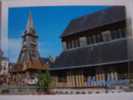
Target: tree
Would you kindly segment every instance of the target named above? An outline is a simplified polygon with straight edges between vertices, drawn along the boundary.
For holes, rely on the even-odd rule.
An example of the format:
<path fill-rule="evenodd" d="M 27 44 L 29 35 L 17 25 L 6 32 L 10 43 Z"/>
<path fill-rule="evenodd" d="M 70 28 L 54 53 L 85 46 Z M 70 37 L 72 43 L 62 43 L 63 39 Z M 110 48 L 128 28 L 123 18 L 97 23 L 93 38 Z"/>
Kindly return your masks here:
<path fill-rule="evenodd" d="M 45 71 L 44 73 L 40 73 L 38 77 L 38 84 L 39 90 L 44 90 L 42 91 L 48 93 L 49 91 L 50 86 L 51 82 L 51 77 L 48 71 L 49 70 Z"/>

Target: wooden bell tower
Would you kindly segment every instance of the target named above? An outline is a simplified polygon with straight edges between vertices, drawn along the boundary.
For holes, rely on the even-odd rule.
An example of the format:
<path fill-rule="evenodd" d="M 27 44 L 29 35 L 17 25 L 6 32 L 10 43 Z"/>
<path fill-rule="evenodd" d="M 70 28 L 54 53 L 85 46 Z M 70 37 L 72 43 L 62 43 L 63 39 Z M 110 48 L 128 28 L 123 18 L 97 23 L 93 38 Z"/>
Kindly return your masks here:
<path fill-rule="evenodd" d="M 43 70 L 47 69 L 48 65 L 47 67 L 47 64 L 44 64 L 41 59 L 39 53 L 38 49 L 38 45 L 37 41 L 38 37 L 36 32 L 35 29 L 33 22 L 32 15 L 33 14 L 29 13 L 27 25 L 23 35 L 22 38 L 23 39 L 21 51 L 18 58 L 17 62 L 17 66 L 19 66 L 18 70 L 21 70 L 22 71 L 31 69 L 36 70 Z"/>

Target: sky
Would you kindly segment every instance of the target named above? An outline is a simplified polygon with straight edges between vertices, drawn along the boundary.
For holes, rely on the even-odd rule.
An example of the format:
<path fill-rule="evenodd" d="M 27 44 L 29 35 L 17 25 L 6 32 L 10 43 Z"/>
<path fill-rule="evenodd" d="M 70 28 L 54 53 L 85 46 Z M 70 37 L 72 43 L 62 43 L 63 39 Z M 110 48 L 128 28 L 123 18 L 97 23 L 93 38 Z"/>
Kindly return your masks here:
<path fill-rule="evenodd" d="M 44 7 L 27 7 L 13 8 L 9 8 L 8 25 L 8 45 L 9 47 L 8 52 L 9 60 L 12 62 L 16 62 L 17 59 L 21 49 L 22 37 L 22 35 L 25 30 L 25 28 L 27 23 L 28 17 L 29 12 L 33 13 L 32 14 L 34 26 L 38 36 L 39 36 L 38 41 L 38 47 L 41 57 L 47 57 L 51 56 L 55 58 L 55 57 L 59 55 L 63 50 L 60 37 L 63 32 L 70 22 L 71 20 L 79 17 L 85 15 L 90 14 L 103 9 L 107 9 L 106 8 L 105 6 L 46 6 Z"/>

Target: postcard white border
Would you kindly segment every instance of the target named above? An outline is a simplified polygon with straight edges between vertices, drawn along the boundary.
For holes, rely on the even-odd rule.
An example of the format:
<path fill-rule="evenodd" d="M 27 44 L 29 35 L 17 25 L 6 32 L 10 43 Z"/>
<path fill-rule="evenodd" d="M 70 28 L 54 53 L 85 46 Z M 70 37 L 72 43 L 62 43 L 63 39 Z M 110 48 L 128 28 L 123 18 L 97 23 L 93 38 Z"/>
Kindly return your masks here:
<path fill-rule="evenodd" d="M 113 93 L 109 94 L 99 94 L 83 95 L 53 95 L 55 96 L 51 95 L 26 95 L 22 96 L 18 95 L 14 95 L 10 96 L 11 95 L 0 96 L 0 100 L 133 100 L 133 93 Z"/>
<path fill-rule="evenodd" d="M 22 7 L 35 6 L 33 7 L 42 6 L 46 6 L 65 5 L 125 5 L 127 9 L 127 18 L 129 18 L 131 19 L 129 24 L 131 24 L 131 33 L 133 34 L 132 30 L 133 28 L 133 24 L 132 26 L 133 20 L 133 15 L 132 10 L 133 4 L 133 0 L 83 0 L 56 0 L 58 1 L 52 0 L 18 0 L 3 0 L 2 5 L 2 19 L 1 24 L 2 28 L 1 29 L 2 43 L 2 47 L 4 51 L 8 50 L 8 8 L 13 7 Z M 82 95 L 66 95 L 44 96 L 46 95 L 42 96 L 38 95 L 39 96 L 26 95 L 28 96 L 0 96 L 0 100 L 27 100 L 25 99 L 32 100 L 66 100 L 100 100 L 133 100 L 133 93 L 116 93 L 112 94 L 106 94 Z"/>

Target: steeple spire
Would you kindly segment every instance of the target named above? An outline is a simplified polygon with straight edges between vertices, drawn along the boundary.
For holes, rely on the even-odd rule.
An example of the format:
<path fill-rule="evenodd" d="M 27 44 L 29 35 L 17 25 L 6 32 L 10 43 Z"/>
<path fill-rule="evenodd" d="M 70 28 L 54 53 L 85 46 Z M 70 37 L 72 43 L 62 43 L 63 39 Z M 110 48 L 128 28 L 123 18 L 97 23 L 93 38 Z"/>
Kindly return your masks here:
<path fill-rule="evenodd" d="M 31 34 L 35 33 L 34 30 L 35 32 L 34 23 L 33 25 L 33 20 L 31 11 L 30 10 L 28 17 L 28 19 L 26 29 L 26 33 L 30 34 L 33 33 Z"/>
<path fill-rule="evenodd" d="M 29 12 L 28 20 L 24 34 L 22 37 L 23 39 L 22 46 L 18 59 L 17 64 L 19 64 L 16 66 L 19 66 L 20 63 L 21 64 L 21 68 L 23 68 L 20 70 L 24 70 L 33 69 L 44 70 L 45 68 L 44 64 L 40 58 L 40 55 L 38 49 L 37 37 L 38 38 L 36 31 L 35 33 L 35 28 L 34 26 L 31 12 Z"/>

